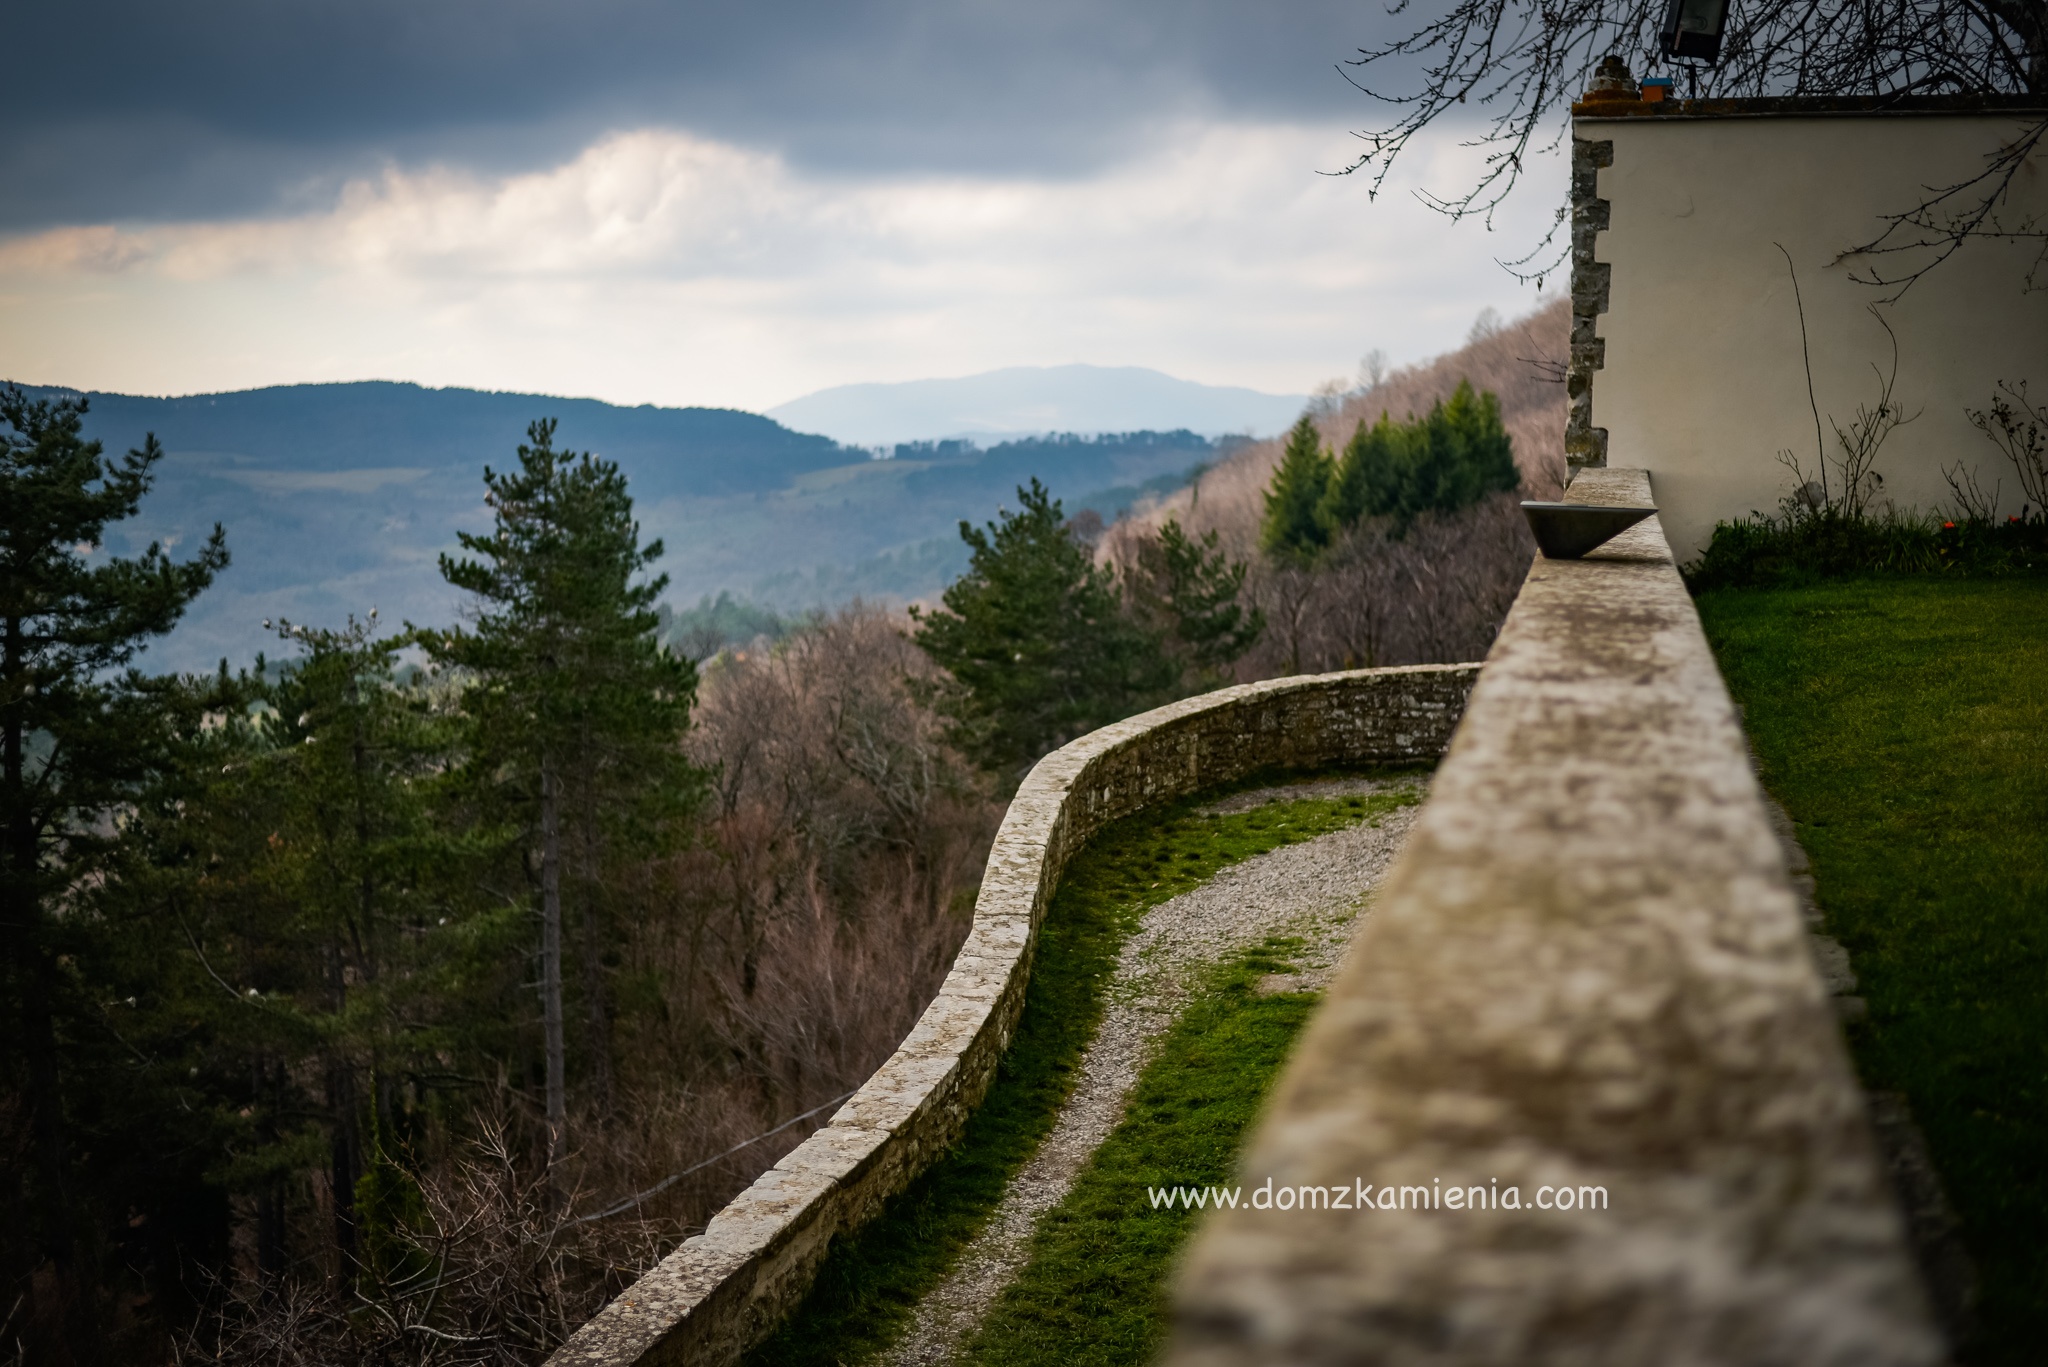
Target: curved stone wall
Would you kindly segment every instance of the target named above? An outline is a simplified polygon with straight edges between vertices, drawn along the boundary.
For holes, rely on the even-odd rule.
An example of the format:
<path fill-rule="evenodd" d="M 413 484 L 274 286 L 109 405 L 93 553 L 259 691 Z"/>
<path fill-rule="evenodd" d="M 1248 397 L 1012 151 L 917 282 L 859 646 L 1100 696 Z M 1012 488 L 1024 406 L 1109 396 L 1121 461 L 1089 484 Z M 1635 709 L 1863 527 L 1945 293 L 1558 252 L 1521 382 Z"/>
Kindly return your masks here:
<path fill-rule="evenodd" d="M 1068 859 L 1101 827 L 1146 807 L 1265 770 L 1435 759 L 1448 743 L 1480 667 L 1474 664 L 1343 672 L 1242 685 L 1176 703 L 1086 735 L 1039 761 L 1014 798 L 993 845 L 970 933 L 937 996 L 899 1049 L 831 1119 L 718 1213 L 702 1235 L 689 1240 L 584 1326 L 550 1359 L 550 1367 L 731 1363 L 765 1337 L 807 1291 L 833 1237 L 861 1225 L 953 1143 L 988 1087 L 1021 1011 L 1036 932 Z"/>

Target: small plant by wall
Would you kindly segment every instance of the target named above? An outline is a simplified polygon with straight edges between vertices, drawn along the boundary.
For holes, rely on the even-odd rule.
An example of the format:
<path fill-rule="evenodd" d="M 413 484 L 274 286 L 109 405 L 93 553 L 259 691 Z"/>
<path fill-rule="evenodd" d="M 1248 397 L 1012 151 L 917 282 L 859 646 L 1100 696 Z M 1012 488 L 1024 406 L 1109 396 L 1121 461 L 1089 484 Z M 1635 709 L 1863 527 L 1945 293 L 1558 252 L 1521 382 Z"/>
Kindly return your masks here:
<path fill-rule="evenodd" d="M 1977 468 L 1959 459 L 1942 471 L 1952 494 L 1949 507 L 1932 512 L 1900 509 L 1886 497 L 1876 459 L 1888 435 L 1920 414 L 1905 412 L 1894 396 L 1898 359 L 1896 335 L 1878 308 L 1869 310 L 1892 340 L 1890 371 L 1873 366 L 1879 382 L 1875 404 L 1862 404 L 1847 424 L 1827 416 L 1836 438 L 1832 454 L 1823 441 L 1821 410 L 1812 404 L 1816 447 L 1813 466 L 1788 448 L 1777 457 L 1793 478 L 1793 492 L 1780 500 L 1779 512 L 1717 523 L 1703 557 L 1683 569 L 1694 591 L 1798 582 L 1867 574 L 1957 573 L 1998 576 L 2048 571 L 2048 418 L 2029 400 L 2026 382 L 1999 381 L 1988 407 L 1963 411 L 2012 467 L 2026 501 L 2018 514 L 2000 517 L 2002 480 L 1987 489 Z M 1806 339 L 1801 307 L 1802 348 Z"/>

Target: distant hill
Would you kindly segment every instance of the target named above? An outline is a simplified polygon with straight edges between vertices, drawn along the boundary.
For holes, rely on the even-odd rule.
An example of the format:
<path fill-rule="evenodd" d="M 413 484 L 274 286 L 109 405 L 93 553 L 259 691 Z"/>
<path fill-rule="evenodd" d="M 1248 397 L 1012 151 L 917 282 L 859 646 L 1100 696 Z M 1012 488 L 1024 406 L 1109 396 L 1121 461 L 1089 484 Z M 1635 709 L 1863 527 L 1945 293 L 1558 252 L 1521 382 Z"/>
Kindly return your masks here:
<path fill-rule="evenodd" d="M 219 455 L 228 469 L 280 466 L 322 471 L 455 468 L 479 474 L 483 464 L 507 465 L 533 419 L 550 415 L 560 420 L 561 436 L 577 449 L 589 449 L 630 469 L 642 498 L 743 493 L 778 487 L 800 473 L 867 458 L 866 451 L 848 451 L 829 438 L 801 433 L 760 415 L 731 409 L 622 407 L 595 400 L 460 389 L 430 389 L 411 383 L 364 382 L 291 386 L 167 399 L 91 393 L 91 428 L 110 445 L 133 442 L 150 429 L 175 453 Z"/>
<path fill-rule="evenodd" d="M 931 595 L 965 564 L 956 522 L 987 519 L 1035 474 L 1075 511 L 1088 506 L 1106 516 L 1184 483 L 1187 473 L 1233 449 L 1186 430 L 1026 440 L 985 448 L 962 442 L 904 443 L 886 459 L 737 410 L 624 408 L 589 400 L 363 383 L 297 386 L 169 399 L 92 393 L 86 431 L 118 454 L 155 432 L 168 452 L 140 516 L 112 529 L 110 550 L 130 555 L 154 539 L 188 550 L 218 521 L 226 527 L 233 564 L 169 640 L 152 649 L 146 668 L 205 669 L 223 656 L 238 664 L 276 643 L 259 625 L 266 617 L 329 625 L 376 605 L 384 622 L 452 623 L 461 604 L 438 576 L 437 555 L 457 549 L 456 532 L 488 527 L 483 467 L 509 468 L 533 418 L 558 418 L 557 445 L 616 459 L 628 478 L 645 536 L 662 538 L 678 605 L 725 590 L 788 611 L 862 596 L 900 600 Z"/>
<path fill-rule="evenodd" d="M 996 438 L 1057 432 L 1115 432 L 1186 429 L 1205 434 L 1271 435 L 1291 425 L 1307 401 L 1305 396 L 1269 394 L 1246 388 L 1212 386 L 1183 380 L 1147 368 L 1070 365 L 1053 367 L 1013 367 L 959 378 L 845 385 L 818 391 L 768 410 L 768 416 L 802 430 L 820 432 L 846 443 L 873 446 L 931 437 Z"/>

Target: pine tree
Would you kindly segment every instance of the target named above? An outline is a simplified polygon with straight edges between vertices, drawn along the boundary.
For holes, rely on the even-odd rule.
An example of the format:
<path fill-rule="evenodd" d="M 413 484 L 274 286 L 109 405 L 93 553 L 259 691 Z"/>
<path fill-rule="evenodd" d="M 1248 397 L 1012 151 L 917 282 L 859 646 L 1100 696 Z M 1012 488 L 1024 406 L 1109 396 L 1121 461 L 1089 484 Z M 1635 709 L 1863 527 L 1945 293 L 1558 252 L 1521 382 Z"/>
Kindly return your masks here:
<path fill-rule="evenodd" d="M 447 849 L 434 830 L 429 795 L 436 774 L 446 761 L 450 737 L 418 691 L 399 686 L 393 674 L 412 633 L 377 637 L 373 620 L 352 620 L 337 631 L 280 623 L 280 635 L 302 652 L 259 690 L 263 709 L 249 755 L 216 788 L 230 808 L 260 809 L 270 830 L 261 847 L 238 859 L 276 919 L 266 937 L 299 953 L 288 988 L 295 1012 L 316 1046 L 291 1059 L 294 1072 L 317 1071 L 326 1119 L 334 1239 L 346 1267 L 360 1256 L 354 1194 L 375 1155 L 363 1136 L 395 1121 L 391 1082 L 426 1049 L 416 1037 L 433 1012 L 423 1009 L 417 973 L 430 938 Z M 387 1081 L 382 1096 L 366 1087 L 379 1075 Z"/>
<path fill-rule="evenodd" d="M 59 1281 L 89 1288 L 94 1270 L 80 1265 L 67 1116 L 63 1022 L 91 1006 L 77 999 L 77 979 L 57 964 L 72 927 L 54 911 L 93 885 L 116 838 L 113 813 L 136 794 L 166 757 L 159 696 L 167 685 L 144 678 L 130 664 L 148 639 L 168 632 L 229 560 L 218 525 L 193 559 L 174 563 L 156 543 L 131 559 L 108 555 L 103 548 L 109 526 L 137 514 L 163 452 L 153 436 L 118 462 L 82 436 L 85 399 L 38 400 L 9 385 L 0 396 L 0 601 L 0 966 L 10 1020 L 0 1052 L 7 1087 L 25 1105 L 29 1134 L 26 1193 L 33 1230 L 12 1232 L 57 1267 Z"/>
<path fill-rule="evenodd" d="M 484 472 L 495 531 L 459 536 L 472 558 L 442 557 L 442 575 L 480 600 L 474 628 L 423 637 L 436 660 L 465 672 L 473 681 L 462 702 L 470 723 L 470 770 L 512 815 L 537 863 L 546 1120 L 550 1163 L 562 1155 L 568 1134 L 563 915 L 565 871 L 583 913 L 587 1059 L 601 1110 L 609 1088 L 609 1018 L 605 997 L 598 867 L 608 840 L 646 840 L 691 806 L 703 784 L 680 750 L 697 687 L 693 664 L 660 648 L 655 605 L 667 576 L 644 577 L 664 551 L 660 541 L 641 546 L 625 479 L 614 463 L 553 448 L 554 420 L 532 423 L 515 473 Z"/>
<path fill-rule="evenodd" d="M 1329 485 L 1317 510 L 1317 520 L 1331 539 L 1368 516 L 1380 515 L 1401 505 L 1404 479 L 1418 458 L 1417 447 L 1426 447 L 1426 437 L 1418 424 L 1396 424 L 1385 411 L 1371 427 L 1361 421 L 1337 462 Z"/>
<path fill-rule="evenodd" d="M 1316 515 L 1332 477 L 1333 464 L 1311 415 L 1303 414 L 1289 433 L 1279 467 L 1265 496 L 1265 514 L 1261 532 L 1261 549 L 1284 564 L 1304 565 L 1313 561 L 1328 544 L 1328 534 Z"/>
<path fill-rule="evenodd" d="M 1154 636 L 1128 615 L 1112 573 L 1096 565 L 1089 550 L 1072 535 L 1059 505 L 1035 478 L 1018 490 L 1021 507 L 979 530 L 963 520 L 959 533 L 972 551 L 969 571 L 945 590 L 942 609 L 917 615 L 916 643 L 951 676 L 936 704 L 950 723 L 949 737 L 969 758 L 1013 787 L 1037 758 L 1075 737 L 1169 697 L 1176 671 Z"/>
<path fill-rule="evenodd" d="M 1504 427 L 1496 394 L 1475 391 L 1469 380 L 1462 380 L 1448 401 L 1434 405 L 1426 420 L 1434 479 L 1418 488 L 1414 501 L 1418 509 L 1448 511 L 1467 506 L 1492 492 L 1513 491 L 1521 480 L 1514 461 L 1511 440 Z"/>
<path fill-rule="evenodd" d="M 1366 518 L 1390 517 L 1399 536 L 1423 513 L 1457 511 L 1491 492 L 1513 490 L 1520 482 L 1510 439 L 1503 426 L 1497 397 L 1475 391 L 1469 381 L 1462 381 L 1447 401 L 1438 401 L 1423 418 L 1397 423 L 1385 413 L 1370 427 L 1361 423 L 1348 443 L 1316 511 L 1318 523 L 1329 539 Z"/>
<path fill-rule="evenodd" d="M 1182 661 L 1182 692 L 1195 693 L 1221 686 L 1228 666 L 1247 652 L 1262 634 L 1265 623 L 1263 611 L 1240 602 L 1248 565 L 1231 561 L 1220 547 L 1220 534 L 1213 529 L 1198 539 L 1189 537 L 1176 519 L 1168 518 L 1156 536 L 1140 543 L 1129 583 L 1131 596 L 1142 613 L 1156 625 L 1170 653 Z"/>

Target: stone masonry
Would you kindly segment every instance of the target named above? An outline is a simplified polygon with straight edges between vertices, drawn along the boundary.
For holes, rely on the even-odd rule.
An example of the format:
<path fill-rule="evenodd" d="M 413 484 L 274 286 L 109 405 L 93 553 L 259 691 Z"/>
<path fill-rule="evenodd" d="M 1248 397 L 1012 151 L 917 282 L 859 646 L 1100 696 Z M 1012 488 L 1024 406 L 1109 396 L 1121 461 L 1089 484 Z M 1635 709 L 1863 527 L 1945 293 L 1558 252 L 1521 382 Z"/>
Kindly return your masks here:
<path fill-rule="evenodd" d="M 575 1333 L 550 1359 L 550 1367 L 607 1367 L 729 1364 L 768 1335 L 807 1291 L 834 1237 L 861 1225 L 953 1143 L 989 1085 L 1021 1011 L 1035 936 L 1064 866 L 1097 829 L 1141 809 L 1265 770 L 1435 759 L 1449 741 L 1479 669 L 1475 664 L 1370 670 L 1260 682 L 1176 703 L 1082 737 L 1039 762 L 1013 800 L 994 844 L 969 935 L 940 991 L 899 1049 L 838 1113 L 714 1217 L 702 1236 L 693 1237 Z"/>
<path fill-rule="evenodd" d="M 1565 438 L 1566 461 L 1573 469 L 1605 467 L 1607 455 L 1607 431 L 1591 426 L 1593 373 L 1604 366 L 1605 344 L 1598 334 L 1598 318 L 1608 309 L 1611 267 L 1595 259 L 1598 234 L 1609 227 L 1610 202 L 1598 196 L 1598 171 L 1613 164 L 1613 142 L 1574 138 L 1572 144 L 1571 217 L 1571 288 L 1572 314 L 1567 373 L 1568 414 Z"/>
<path fill-rule="evenodd" d="M 1377 1363 L 1433 1367 L 1793 1367 L 1925 1367 L 1944 1358 L 1833 1010 L 1806 944 L 1798 898 L 1747 757 L 1744 734 L 1654 517 L 1579 562 L 1537 559 L 1483 671 L 1424 808 L 1339 976 L 1301 1041 L 1243 1158 L 1241 1181 L 1302 1191 L 1379 1190 L 1371 1208 L 1222 1211 L 1197 1237 L 1180 1280 L 1170 1367 Z M 1643 505 L 1652 493 L 1642 471 L 1587 468 L 1570 488 L 1575 501 Z M 1542 1188 L 1602 1193 L 1572 1210 L 1535 1208 Z M 1384 1186 L 1417 1191 L 1387 1208 Z"/>

